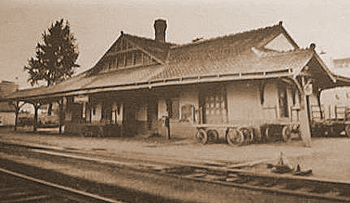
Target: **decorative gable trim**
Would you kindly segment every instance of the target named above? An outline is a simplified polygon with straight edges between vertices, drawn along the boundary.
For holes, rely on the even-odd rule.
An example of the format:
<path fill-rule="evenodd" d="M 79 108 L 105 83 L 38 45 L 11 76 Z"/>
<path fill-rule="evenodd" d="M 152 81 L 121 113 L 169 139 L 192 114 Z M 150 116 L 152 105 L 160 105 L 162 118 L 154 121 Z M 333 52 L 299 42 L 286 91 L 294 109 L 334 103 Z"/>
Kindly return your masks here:
<path fill-rule="evenodd" d="M 161 60 L 152 55 L 144 49 L 140 47 L 132 42 L 129 43 L 133 44 L 136 48 L 137 46 L 137 49 L 143 52 L 148 55 L 151 59 L 156 61 L 160 64 L 164 64 L 165 63 Z"/>
<path fill-rule="evenodd" d="M 93 68 L 89 70 L 91 76 L 92 75 L 100 73 L 104 73 L 121 69 L 131 68 L 159 64 L 163 64 L 163 61 L 157 58 L 127 38 L 127 36 L 122 33 L 122 34 L 114 43 L 103 56 Z"/>
<path fill-rule="evenodd" d="M 300 49 L 300 48 L 290 35 L 288 33 L 285 29 L 282 24 L 282 21 L 280 21 L 278 25 L 276 25 L 280 30 L 280 34 L 276 36 L 280 36 L 282 33 L 283 35 L 289 42 L 294 48 L 293 50 Z M 277 37 L 275 37 L 271 39 L 266 42 L 265 42 L 258 47 L 264 47 L 276 38 Z"/>

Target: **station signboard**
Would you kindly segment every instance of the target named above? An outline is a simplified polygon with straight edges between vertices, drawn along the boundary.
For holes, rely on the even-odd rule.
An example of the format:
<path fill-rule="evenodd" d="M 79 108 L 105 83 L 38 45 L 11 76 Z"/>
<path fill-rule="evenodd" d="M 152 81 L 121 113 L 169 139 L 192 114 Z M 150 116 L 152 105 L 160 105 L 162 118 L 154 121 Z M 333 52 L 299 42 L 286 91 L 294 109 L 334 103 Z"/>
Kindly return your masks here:
<path fill-rule="evenodd" d="M 84 103 L 89 102 L 89 96 L 87 95 L 77 95 L 79 96 L 74 96 L 74 103 Z"/>

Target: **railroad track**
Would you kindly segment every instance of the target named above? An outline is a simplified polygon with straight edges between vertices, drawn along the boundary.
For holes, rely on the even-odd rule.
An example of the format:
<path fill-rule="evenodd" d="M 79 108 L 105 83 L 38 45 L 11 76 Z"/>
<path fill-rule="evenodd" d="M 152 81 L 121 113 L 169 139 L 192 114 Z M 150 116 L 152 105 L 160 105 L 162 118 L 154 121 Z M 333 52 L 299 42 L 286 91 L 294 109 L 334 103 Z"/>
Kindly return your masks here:
<path fill-rule="evenodd" d="M 34 150 L 37 152 L 58 156 L 69 157 L 86 161 L 88 160 L 105 164 L 111 164 L 119 167 L 128 168 L 134 170 L 149 172 L 156 174 L 181 178 L 190 180 L 199 181 L 245 189 L 256 190 L 278 194 L 298 196 L 314 199 L 345 202 L 350 202 L 350 184 L 345 182 L 338 182 L 326 180 L 322 180 L 310 177 L 274 174 L 259 174 L 248 170 L 236 169 L 232 169 L 221 166 L 214 166 L 190 164 L 180 164 L 176 166 L 176 164 L 153 163 L 133 164 L 127 162 L 123 162 L 86 157 L 80 155 L 76 156 L 57 152 L 51 152 L 43 150 Z"/>
<path fill-rule="evenodd" d="M 348 183 L 336 182 L 323 180 L 319 180 L 314 178 L 287 175 L 259 174 L 261 175 L 252 172 L 232 169 L 228 169 L 217 167 L 187 166 L 179 166 L 181 167 L 170 168 L 161 170 L 158 172 L 174 175 L 183 178 L 229 186 L 262 191 L 271 192 L 277 195 L 280 194 L 305 197 L 309 199 L 315 199 L 339 202 L 350 202 L 350 184 Z"/>
<path fill-rule="evenodd" d="M 170 163 L 161 163 L 154 161 L 145 162 L 133 160 L 133 163 L 125 161 L 116 161 L 109 158 L 104 160 L 101 156 L 97 158 L 84 156 L 83 154 L 74 155 L 74 154 L 58 150 L 48 150 L 35 148 L 28 150 L 48 156 L 54 156 L 83 161 L 94 162 L 99 164 L 110 165 L 117 168 L 121 168 L 155 174 L 161 176 L 174 177 L 178 179 L 207 183 L 227 187 L 238 188 L 257 191 L 261 191 L 275 195 L 279 195 L 299 197 L 309 200 L 315 200 L 312 202 L 350 202 L 350 183 L 316 179 L 311 177 L 307 177 L 287 175 L 271 174 L 258 174 L 248 170 L 234 169 L 220 165 L 213 165 L 211 166 L 205 165 Z"/>
<path fill-rule="evenodd" d="M 0 168 L 0 202 L 5 203 L 11 203 L 16 202 L 16 203 L 39 202 L 73 202 L 93 202 L 108 203 L 112 202 L 121 203 L 120 201 L 113 200 L 89 193 L 71 188 L 66 187 L 45 181 L 22 174 L 5 169 Z"/>

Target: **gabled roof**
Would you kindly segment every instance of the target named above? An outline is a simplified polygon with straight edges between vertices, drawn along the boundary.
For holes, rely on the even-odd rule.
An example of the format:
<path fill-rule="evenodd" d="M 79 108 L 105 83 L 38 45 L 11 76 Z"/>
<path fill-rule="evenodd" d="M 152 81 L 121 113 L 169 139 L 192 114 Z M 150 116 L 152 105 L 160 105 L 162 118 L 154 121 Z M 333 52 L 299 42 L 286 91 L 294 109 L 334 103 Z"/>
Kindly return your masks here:
<path fill-rule="evenodd" d="M 249 53 L 253 47 L 261 49 L 267 44 L 278 36 L 279 36 L 282 32 L 294 47 L 294 49 L 299 49 L 298 45 L 294 42 L 282 26 L 282 22 L 278 24 L 273 26 L 249 31 L 231 35 L 216 38 L 183 45 L 177 46 L 173 46 L 170 51 L 168 59 L 167 59 L 169 63 L 180 63 L 185 61 L 206 60 L 219 59 L 229 57 L 233 57 L 238 56 Z"/>
<path fill-rule="evenodd" d="M 141 37 L 131 35 L 127 34 L 124 34 L 122 35 L 136 46 L 141 49 L 163 62 L 166 60 L 169 48 L 175 44 L 163 42 L 159 42 L 152 39 Z"/>
<path fill-rule="evenodd" d="M 87 71 L 52 87 L 35 89 L 26 91 L 19 91 L 9 96 L 8 99 L 21 98 L 37 98 L 45 96 L 63 96 L 98 92 L 101 91 L 115 91 L 129 89 L 151 88 L 156 86 L 175 85 L 187 84 L 201 82 L 221 81 L 268 78 L 292 76 L 301 72 L 304 67 L 311 59 L 316 57 L 318 59 L 314 49 L 300 49 L 283 27 L 281 22 L 279 24 L 268 27 L 212 39 L 194 42 L 182 45 L 177 45 L 169 43 L 157 42 L 155 40 L 122 33 L 100 60 L 94 67 Z M 131 44 L 133 48 L 150 55 L 158 61 L 158 64 L 120 69 L 106 73 L 98 73 L 98 68 L 104 60 L 111 53 L 115 51 L 115 47 L 122 40 L 126 40 Z M 271 50 L 267 50 L 264 46 L 282 34 L 295 49 L 287 52 L 282 52 Z M 332 77 L 331 73 L 322 63 L 320 67 L 324 69 L 327 77 Z"/>
<path fill-rule="evenodd" d="M 169 48 L 175 44 L 170 43 L 162 42 L 155 41 L 155 40 L 143 37 L 135 36 L 121 32 L 121 34 L 117 39 L 111 46 L 97 63 L 96 65 L 87 71 L 88 75 L 93 75 L 98 73 L 103 63 L 105 58 L 116 53 L 118 53 L 118 51 L 116 51 L 116 47 L 118 46 L 121 41 L 126 41 L 131 44 L 133 45 L 134 49 L 137 49 L 148 55 L 159 63 L 161 64 L 165 63 L 166 57 L 167 57 Z"/>

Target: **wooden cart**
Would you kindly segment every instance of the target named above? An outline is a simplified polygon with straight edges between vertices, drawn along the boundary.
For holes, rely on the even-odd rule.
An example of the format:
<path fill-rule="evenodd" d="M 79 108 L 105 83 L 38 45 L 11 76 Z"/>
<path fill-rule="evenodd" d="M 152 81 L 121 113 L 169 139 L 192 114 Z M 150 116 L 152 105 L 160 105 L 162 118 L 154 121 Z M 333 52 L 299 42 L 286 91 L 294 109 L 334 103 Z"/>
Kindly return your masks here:
<path fill-rule="evenodd" d="M 298 135 L 301 140 L 301 136 L 299 128 L 300 128 L 300 123 L 296 122 L 290 122 L 282 123 L 284 122 L 280 122 L 278 123 L 273 123 L 265 124 L 260 126 L 262 137 L 262 141 L 266 142 L 271 141 L 281 141 L 288 142 L 290 141 L 292 137 L 292 133 L 294 133 L 298 134 Z"/>
<path fill-rule="evenodd" d="M 334 137 L 345 136 L 350 137 L 350 108 L 348 107 L 340 106 L 342 107 L 336 106 L 335 105 L 332 109 L 330 105 L 328 109 L 328 114 L 327 118 L 326 118 L 324 109 L 319 110 L 319 106 L 312 106 L 311 116 L 312 118 L 311 126 L 312 134 L 313 137 Z"/>
<path fill-rule="evenodd" d="M 249 143 L 264 141 L 262 142 L 281 140 L 286 142 L 290 141 L 291 137 L 291 133 L 299 132 L 299 123 L 275 123 L 273 124 L 265 124 L 260 126 L 260 129 L 256 129 L 250 126 L 223 125 L 218 125 L 202 124 L 196 125 L 197 131 L 195 136 L 198 141 L 202 144 L 206 144 L 209 142 L 217 142 L 221 140 L 225 140 L 228 144 L 233 145 L 239 146 L 243 144 L 251 144 Z"/>

